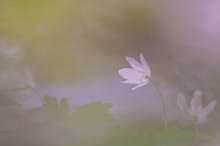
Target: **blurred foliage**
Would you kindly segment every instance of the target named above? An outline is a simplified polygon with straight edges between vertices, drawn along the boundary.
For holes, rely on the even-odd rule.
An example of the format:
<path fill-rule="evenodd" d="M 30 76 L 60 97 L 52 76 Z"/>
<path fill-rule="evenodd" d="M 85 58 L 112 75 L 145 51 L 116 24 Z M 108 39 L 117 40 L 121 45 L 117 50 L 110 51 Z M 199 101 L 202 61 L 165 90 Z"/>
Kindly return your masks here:
<path fill-rule="evenodd" d="M 130 146 L 135 145 L 140 146 L 144 145 L 157 146 L 161 145 L 162 146 L 194 146 L 195 143 L 198 139 L 198 141 L 202 139 L 210 139 L 208 135 L 203 134 L 199 134 L 195 132 L 191 131 L 185 131 L 171 128 L 164 131 L 162 131 L 154 133 L 140 133 L 130 130 L 121 130 L 123 129 L 116 130 L 111 133 L 106 138 L 103 142 L 102 145 L 113 146 L 125 146 L 123 145 Z"/>
<path fill-rule="evenodd" d="M 207 139 L 211 139 L 210 138 L 208 135 L 200 133 L 197 133 L 193 131 L 189 131 L 179 130 L 175 128 L 171 128 L 165 131 L 157 132 L 148 140 L 151 141 L 156 145 L 173 146 L 188 146 L 192 145 L 193 146 L 196 141 Z"/>
<path fill-rule="evenodd" d="M 129 130 L 124 130 L 120 129 L 118 130 L 114 130 L 110 133 L 109 134 L 98 146 L 103 146 L 101 145 L 110 146 L 135 146 L 133 145 L 138 146 L 146 146 L 144 145 L 149 144 L 146 140 L 147 136 L 146 135 L 141 133 L 137 133 L 133 131 Z"/>
<path fill-rule="evenodd" d="M 113 122 L 116 120 L 108 113 L 108 109 L 112 106 L 109 104 L 100 102 L 96 102 L 84 105 L 74 110 L 70 108 L 68 103 L 67 98 L 63 98 L 59 101 L 57 101 L 56 97 L 45 96 L 44 99 L 45 103 L 40 107 L 30 109 L 17 113 L 16 120 L 19 126 L 19 129 L 13 132 L 17 133 L 16 138 L 9 142 L 4 144 L 7 145 L 52 145 L 56 146 L 64 145 L 62 146 L 75 144 L 80 145 L 89 145 L 103 137 L 110 129 L 109 123 Z"/>
<path fill-rule="evenodd" d="M 86 125 L 98 124 L 112 122 L 116 120 L 111 116 L 111 115 L 106 112 L 112 105 L 108 103 L 96 102 L 92 102 L 94 103 L 87 104 L 74 110 L 72 117 L 78 120 L 76 121 L 82 124 L 83 123 Z M 86 120 L 89 119 L 91 120 Z M 84 123 L 85 121 L 86 123 Z"/>
<path fill-rule="evenodd" d="M 0 107 L 2 105 L 6 105 L 15 106 L 18 105 L 16 106 L 20 105 L 20 104 L 13 100 L 4 96 L 3 94 L 0 94 L 1 98 L 0 99 Z"/>
<path fill-rule="evenodd" d="M 134 129 L 130 129 L 129 127 L 120 126 L 108 111 L 111 106 L 109 103 L 94 102 L 83 105 L 75 109 L 70 108 L 67 98 L 63 97 L 59 102 L 56 97 L 48 96 L 44 96 L 44 103 L 39 107 L 23 110 L 19 110 L 11 115 L 16 122 L 17 127 L 12 131 L 6 131 L 0 133 L 2 137 L 7 137 L 7 139 L 2 140 L 0 144 L 6 146 L 22 146 L 31 145 L 36 146 L 40 145 L 67 146 L 77 145 L 78 146 L 134 146 L 132 145 L 143 146 L 147 145 L 154 146 L 194 146 L 194 144 L 200 142 L 201 140 L 210 143 L 210 137 L 205 134 L 189 131 L 179 130 L 175 128 L 170 128 L 164 131 L 150 132 L 146 131 L 138 132 Z"/>
<path fill-rule="evenodd" d="M 101 71 L 104 64 L 109 64 L 109 60 L 113 62 L 112 58 L 120 52 L 129 49 L 130 43 L 144 42 L 153 35 L 155 29 L 153 12 L 153 8 L 146 2 L 140 0 L 136 1 L 130 0 L 117 1 L 113 0 L 108 1 L 92 0 L 94 1 L 88 0 L 81 1 L 75 0 L 65 0 L 61 1 L 57 0 L 31 0 L 33 1 L 25 0 L 1 0 L 0 3 L 0 39 L 4 39 L 9 44 L 15 44 L 25 50 L 26 55 L 22 63 L 34 65 L 40 71 L 40 75 L 43 80 L 56 80 L 75 76 L 75 78 L 80 77 L 84 74 L 88 75 L 95 74 Z"/>

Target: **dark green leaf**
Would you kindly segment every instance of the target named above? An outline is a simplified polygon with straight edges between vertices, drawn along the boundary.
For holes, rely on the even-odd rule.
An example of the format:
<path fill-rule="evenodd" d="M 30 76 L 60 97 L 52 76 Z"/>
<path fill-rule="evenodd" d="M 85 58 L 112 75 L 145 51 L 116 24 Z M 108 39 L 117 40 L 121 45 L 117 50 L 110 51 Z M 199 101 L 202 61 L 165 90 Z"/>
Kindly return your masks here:
<path fill-rule="evenodd" d="M 112 114 L 109 114 L 108 110 L 112 105 L 108 103 L 97 102 L 94 102 L 87 104 L 80 107 L 76 109 L 75 110 L 72 116 L 76 122 L 77 121 L 83 123 L 98 124 L 102 123 L 111 122 L 115 120 L 111 115 Z"/>
<path fill-rule="evenodd" d="M 54 108 L 58 109 L 58 103 L 56 97 L 49 96 L 45 96 L 44 99 L 46 108 L 47 107 Z"/>
<path fill-rule="evenodd" d="M 208 139 L 209 137 L 210 136 L 200 133 L 199 133 L 192 131 L 187 131 L 179 130 L 175 128 L 169 128 L 171 129 L 167 129 L 167 130 L 155 133 L 152 138 L 153 139 L 158 142 L 158 144 L 166 146 L 178 146 L 193 145 L 194 142 L 203 139 Z"/>
<path fill-rule="evenodd" d="M 63 109 L 69 109 L 68 99 L 65 97 L 63 97 L 60 102 L 60 108 Z"/>
<path fill-rule="evenodd" d="M 100 146 L 145 146 L 147 145 L 146 138 L 147 140 L 147 136 L 143 134 L 134 132 L 135 131 L 127 130 L 112 130 L 114 131 L 107 136 L 109 137 L 107 137 L 101 142 Z M 149 146 L 151 146 L 150 144 Z"/>

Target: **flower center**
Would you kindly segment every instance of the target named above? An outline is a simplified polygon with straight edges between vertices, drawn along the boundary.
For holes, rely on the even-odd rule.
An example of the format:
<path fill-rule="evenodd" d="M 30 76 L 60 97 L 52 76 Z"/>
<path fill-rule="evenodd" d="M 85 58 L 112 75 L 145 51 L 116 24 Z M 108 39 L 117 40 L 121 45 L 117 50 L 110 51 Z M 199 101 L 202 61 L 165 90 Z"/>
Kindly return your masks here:
<path fill-rule="evenodd" d="M 143 74 L 140 78 L 141 82 L 147 82 L 148 81 L 148 77 L 147 74 Z"/>

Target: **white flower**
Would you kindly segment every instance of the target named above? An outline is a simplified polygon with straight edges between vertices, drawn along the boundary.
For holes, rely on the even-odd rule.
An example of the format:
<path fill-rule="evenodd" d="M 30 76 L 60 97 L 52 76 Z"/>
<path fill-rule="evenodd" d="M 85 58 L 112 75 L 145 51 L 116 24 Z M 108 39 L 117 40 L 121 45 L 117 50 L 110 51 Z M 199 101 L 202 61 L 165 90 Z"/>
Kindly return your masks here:
<path fill-rule="evenodd" d="M 182 113 L 191 120 L 197 124 L 199 124 L 203 123 L 206 119 L 208 114 L 214 109 L 216 105 L 216 101 L 214 101 L 210 102 L 207 106 L 203 108 L 202 104 L 201 99 L 202 94 L 201 91 L 196 90 L 193 95 L 192 99 L 190 103 L 190 106 L 188 106 L 188 104 L 185 98 L 182 94 L 178 94 L 177 99 L 177 103 Z"/>
<path fill-rule="evenodd" d="M 28 83 L 28 86 L 32 88 L 33 89 L 35 89 L 36 85 L 36 83 L 32 72 L 29 66 L 27 66 L 25 71 L 25 75 L 27 79 Z"/>
<path fill-rule="evenodd" d="M 28 84 L 27 88 L 31 90 L 30 91 L 29 95 L 33 92 L 37 94 L 39 97 L 43 105 L 44 103 L 44 101 L 40 94 L 35 90 L 37 89 L 35 89 L 37 85 L 34 78 L 33 74 L 29 66 L 27 66 L 25 71 L 25 75 L 27 79 L 28 83 Z"/>
<path fill-rule="evenodd" d="M 142 53 L 140 53 L 140 57 L 141 63 L 140 63 L 136 60 L 134 58 L 128 57 L 126 55 L 126 59 L 131 66 L 133 68 L 123 68 L 118 71 L 121 76 L 127 80 L 123 81 L 122 82 L 122 83 L 129 84 L 136 84 L 136 85 L 132 90 L 136 89 L 147 84 L 151 75 L 151 71 L 148 64 L 147 63 Z"/>

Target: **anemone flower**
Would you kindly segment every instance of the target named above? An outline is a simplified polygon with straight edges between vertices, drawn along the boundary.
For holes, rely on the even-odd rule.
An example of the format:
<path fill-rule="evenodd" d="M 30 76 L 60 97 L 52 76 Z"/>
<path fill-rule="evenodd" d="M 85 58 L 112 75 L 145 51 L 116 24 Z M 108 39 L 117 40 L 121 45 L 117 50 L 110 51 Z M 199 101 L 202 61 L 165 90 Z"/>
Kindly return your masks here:
<path fill-rule="evenodd" d="M 149 82 L 149 79 L 151 75 L 151 71 L 148 64 L 145 59 L 142 53 L 140 53 L 140 59 L 141 63 L 138 62 L 138 61 L 131 57 L 126 56 L 126 59 L 131 66 L 133 68 L 123 68 L 118 71 L 118 72 L 122 77 L 126 79 L 126 80 L 121 82 L 121 83 L 130 84 L 135 84 L 136 86 L 131 89 L 134 90 L 145 85 Z"/>
<path fill-rule="evenodd" d="M 196 124 L 199 125 L 203 123 L 207 118 L 207 115 L 214 109 L 216 105 L 216 101 L 214 101 L 210 102 L 207 106 L 203 107 L 201 100 L 202 92 L 198 90 L 196 90 L 193 95 L 192 99 L 190 103 L 190 106 L 188 106 L 188 104 L 185 98 L 182 94 L 178 94 L 177 99 L 177 103 L 181 111 L 185 116 L 191 120 Z"/>
<path fill-rule="evenodd" d="M 32 72 L 29 66 L 27 66 L 25 71 L 25 75 L 27 79 L 28 84 L 28 88 L 29 87 L 33 89 L 37 88 L 36 87 L 36 83 Z"/>
<path fill-rule="evenodd" d="M 36 89 L 35 89 L 37 85 L 36 86 L 36 81 L 35 80 L 32 72 L 29 66 L 27 66 L 25 71 L 25 75 L 28 83 L 27 88 L 29 88 L 31 92 L 32 92 L 36 93 L 39 97 L 42 103 L 44 103 L 44 101 L 40 94 L 38 93 Z"/>

